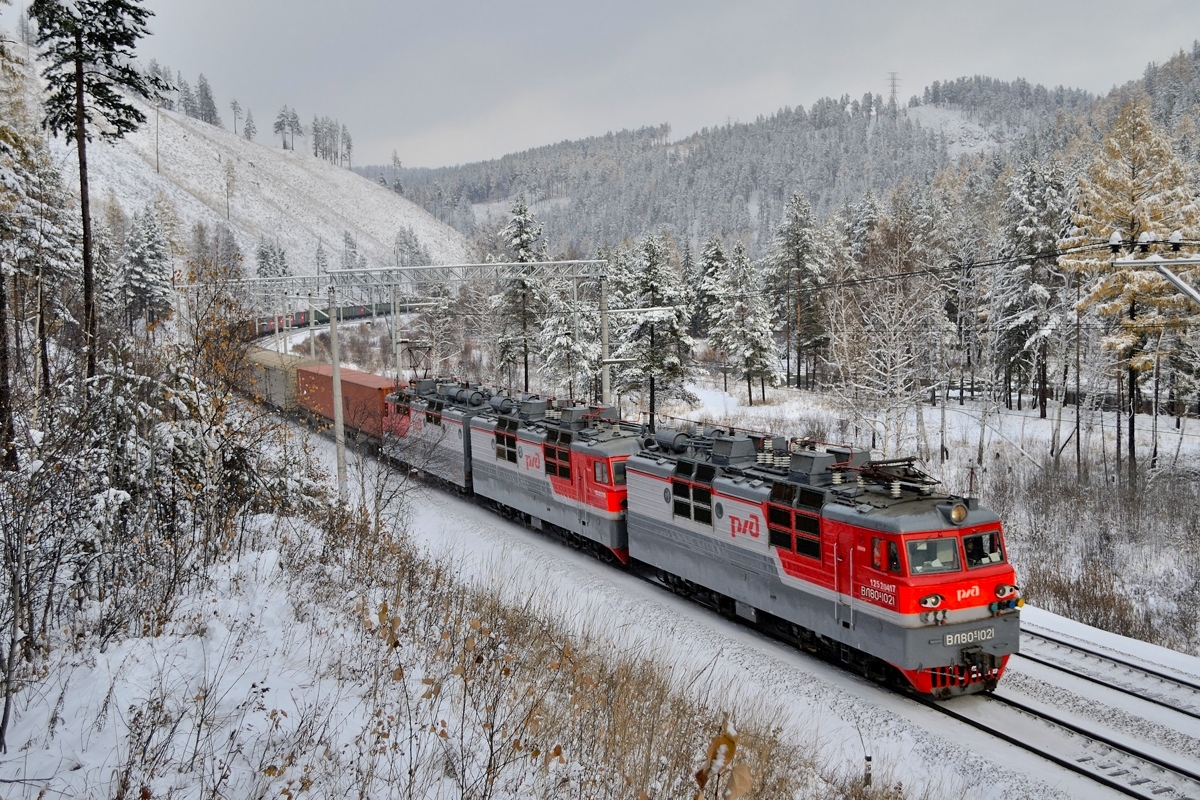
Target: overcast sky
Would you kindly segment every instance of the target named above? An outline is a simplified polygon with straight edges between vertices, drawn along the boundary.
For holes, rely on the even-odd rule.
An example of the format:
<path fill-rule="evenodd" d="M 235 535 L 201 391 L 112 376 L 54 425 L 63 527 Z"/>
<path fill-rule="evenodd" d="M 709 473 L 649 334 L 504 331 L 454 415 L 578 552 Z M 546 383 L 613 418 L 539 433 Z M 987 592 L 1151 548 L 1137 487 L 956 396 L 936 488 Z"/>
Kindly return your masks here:
<path fill-rule="evenodd" d="M 898 72 L 902 100 L 919 93 L 932 81 L 977 74 L 1102 91 L 1140 76 L 1148 61 L 1162 61 L 1200 37 L 1200 2 L 1193 0 L 982 2 L 967 0 L 761 0 L 756 2 L 619 0 L 580 2 L 573 0 L 423 0 L 145 0 L 156 15 L 140 54 L 179 69 L 193 86 L 198 72 L 207 75 L 229 127 L 231 98 L 254 111 L 261 142 L 270 139 L 270 123 L 283 103 L 297 108 L 306 125 L 315 113 L 340 118 L 354 135 L 356 163 L 382 163 L 394 148 L 406 166 L 439 166 L 496 157 L 520 149 L 632 127 L 670 122 L 673 139 L 726 121 L 749 121 L 785 106 L 810 105 L 821 96 L 888 94 L 888 72 Z M 10 31 L 15 10 L 3 14 Z"/>

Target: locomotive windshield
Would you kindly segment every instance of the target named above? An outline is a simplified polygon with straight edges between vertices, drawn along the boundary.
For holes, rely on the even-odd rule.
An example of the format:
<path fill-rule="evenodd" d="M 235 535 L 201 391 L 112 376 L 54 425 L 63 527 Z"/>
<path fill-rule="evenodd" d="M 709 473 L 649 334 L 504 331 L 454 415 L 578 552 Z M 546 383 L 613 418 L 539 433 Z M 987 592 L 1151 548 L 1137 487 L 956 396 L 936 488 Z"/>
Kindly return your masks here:
<path fill-rule="evenodd" d="M 619 485 L 626 485 L 626 466 L 625 461 L 613 461 L 612 465 L 614 484 Z"/>
<path fill-rule="evenodd" d="M 958 538 L 939 538 L 935 539 L 914 540 L 907 543 L 910 574 L 917 575 L 956 571 L 960 570 Z"/>
<path fill-rule="evenodd" d="M 964 536 L 963 539 L 967 568 L 974 568 L 1001 563 L 1005 560 L 999 531 L 993 531 Z"/>

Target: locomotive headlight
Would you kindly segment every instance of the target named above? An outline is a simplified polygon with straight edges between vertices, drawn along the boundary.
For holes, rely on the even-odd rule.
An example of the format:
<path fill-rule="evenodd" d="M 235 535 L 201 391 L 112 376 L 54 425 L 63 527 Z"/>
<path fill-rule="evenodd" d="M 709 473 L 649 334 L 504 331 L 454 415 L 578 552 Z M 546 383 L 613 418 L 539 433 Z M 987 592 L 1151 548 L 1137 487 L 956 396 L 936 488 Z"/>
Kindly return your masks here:
<path fill-rule="evenodd" d="M 950 511 L 950 521 L 955 524 L 960 524 L 966 519 L 968 512 L 967 508 L 963 503 L 958 503 L 953 506 Z"/>
<path fill-rule="evenodd" d="M 1018 592 L 1018 587 L 1012 585 L 1002 584 L 998 584 L 995 589 L 995 595 L 1002 600 L 1012 597 Z"/>
<path fill-rule="evenodd" d="M 919 600 L 920 605 L 925 608 L 937 608 L 944 602 L 944 598 L 941 595 L 935 594 L 924 597 Z"/>

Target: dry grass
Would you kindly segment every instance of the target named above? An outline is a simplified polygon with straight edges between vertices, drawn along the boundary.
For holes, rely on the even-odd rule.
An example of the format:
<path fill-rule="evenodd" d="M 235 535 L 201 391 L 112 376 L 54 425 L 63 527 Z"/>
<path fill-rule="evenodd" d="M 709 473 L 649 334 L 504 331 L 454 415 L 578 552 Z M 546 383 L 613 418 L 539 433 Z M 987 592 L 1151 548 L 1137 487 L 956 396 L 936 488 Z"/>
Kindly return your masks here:
<path fill-rule="evenodd" d="M 357 738 L 373 744 L 357 753 L 355 786 L 365 793 L 385 778 L 392 796 L 421 797 L 446 780 L 461 797 L 627 798 L 708 797 L 783 798 L 801 796 L 891 798 L 907 796 L 896 784 L 863 792 L 849 772 L 821 762 L 816 742 L 791 741 L 779 721 L 780 711 L 736 700 L 729 688 L 678 674 L 656 654 L 614 646 L 614 631 L 602 625 L 573 638 L 559 621 L 565 611 L 539 591 L 537 598 L 510 577 L 498 574 L 472 582 L 464 579 L 452 563 L 420 554 L 401 531 L 379 524 L 372 514 L 330 511 L 311 520 L 321 533 L 320 546 L 296 540 L 285 551 L 285 563 L 299 585 L 307 587 L 296 602 L 344 603 L 349 590 L 359 596 L 353 610 L 361 630 L 361 646 L 339 658 L 338 673 L 370 687 L 369 723 Z M 737 723 L 736 758 L 722 764 L 701 795 L 695 774 L 727 714 Z M 744 794 L 725 795 L 736 765 L 753 779 Z"/>

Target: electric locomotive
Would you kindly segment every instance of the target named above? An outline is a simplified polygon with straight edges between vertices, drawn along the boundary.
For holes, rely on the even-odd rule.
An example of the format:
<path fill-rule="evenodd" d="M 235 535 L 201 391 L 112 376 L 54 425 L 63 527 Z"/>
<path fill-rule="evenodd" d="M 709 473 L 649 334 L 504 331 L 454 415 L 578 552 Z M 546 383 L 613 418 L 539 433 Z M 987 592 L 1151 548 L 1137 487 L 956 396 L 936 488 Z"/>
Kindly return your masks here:
<path fill-rule="evenodd" d="M 1019 590 L 1006 555 L 1000 518 L 973 499 L 933 492 L 937 482 L 917 469 L 911 459 L 871 461 L 866 450 L 707 428 L 694 435 L 665 427 L 647 447 L 627 460 L 629 555 L 672 588 L 781 635 L 810 650 L 837 657 L 877 679 L 903 678 L 918 692 L 941 698 L 993 689 L 1019 644 Z"/>
<path fill-rule="evenodd" d="M 592 550 L 606 560 L 617 559 L 627 564 L 625 460 L 641 448 L 643 426 L 621 421 L 614 406 L 565 403 L 533 395 L 514 396 L 475 385 L 423 379 L 389 397 L 389 431 L 397 436 L 385 438 L 384 453 L 428 474 L 464 493 L 473 493 L 506 514 L 538 529 L 556 532 L 574 546 Z"/>

